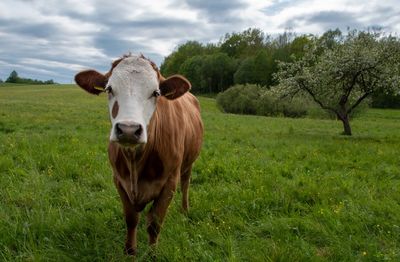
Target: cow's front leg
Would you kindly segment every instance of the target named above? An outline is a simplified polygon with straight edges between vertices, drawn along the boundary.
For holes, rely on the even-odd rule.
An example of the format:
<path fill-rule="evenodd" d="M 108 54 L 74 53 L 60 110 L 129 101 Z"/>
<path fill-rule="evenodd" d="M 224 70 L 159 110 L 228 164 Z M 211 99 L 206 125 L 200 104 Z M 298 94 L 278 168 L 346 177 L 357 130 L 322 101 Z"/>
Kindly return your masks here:
<path fill-rule="evenodd" d="M 125 217 L 125 220 L 127 228 L 127 232 L 125 246 L 125 253 L 129 255 L 135 255 L 136 253 L 137 245 L 137 241 L 136 237 L 137 233 L 137 228 L 139 221 L 139 212 L 136 212 L 127 195 L 125 191 L 121 185 L 118 181 L 115 181 L 116 186 L 118 190 L 123 206 L 124 213 Z"/>
<path fill-rule="evenodd" d="M 129 214 L 125 213 L 125 219 L 127 227 L 127 233 L 125 245 L 125 253 L 129 255 L 135 255 L 137 250 L 137 237 L 136 239 L 137 232 L 137 228 L 139 220 L 139 212 L 134 211 L 130 213 Z"/>
<path fill-rule="evenodd" d="M 177 177 L 180 176 L 175 176 L 169 179 L 159 195 L 156 200 L 154 200 L 152 207 L 147 215 L 147 229 L 149 237 L 149 245 L 153 245 L 157 243 L 159 233 L 169 206 L 177 187 Z"/>

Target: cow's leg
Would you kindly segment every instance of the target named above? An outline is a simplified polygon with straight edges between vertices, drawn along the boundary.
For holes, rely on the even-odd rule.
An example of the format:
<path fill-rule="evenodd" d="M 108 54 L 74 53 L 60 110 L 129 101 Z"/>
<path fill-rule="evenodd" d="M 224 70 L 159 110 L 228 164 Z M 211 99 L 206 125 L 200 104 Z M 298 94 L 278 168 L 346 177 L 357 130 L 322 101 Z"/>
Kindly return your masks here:
<path fill-rule="evenodd" d="M 114 181 L 121 199 L 123 206 L 124 213 L 125 217 L 125 220 L 127 228 L 127 232 L 125 246 L 125 253 L 129 255 L 135 255 L 137 247 L 137 241 L 136 237 L 137 233 L 137 228 L 139 221 L 139 212 L 136 212 L 127 195 L 125 191 L 119 182 L 114 179 Z"/>
<path fill-rule="evenodd" d="M 187 213 L 189 208 L 189 190 L 191 174 L 192 166 L 191 166 L 182 174 L 181 178 L 181 182 L 182 200 L 182 211 L 185 213 Z"/>
<path fill-rule="evenodd" d="M 166 214 L 171 201 L 176 190 L 177 184 L 178 176 L 174 176 L 174 178 L 169 179 L 158 197 L 154 201 L 152 206 L 147 216 L 147 229 L 149 237 L 149 245 L 153 245 L 157 243 L 159 233 Z"/>

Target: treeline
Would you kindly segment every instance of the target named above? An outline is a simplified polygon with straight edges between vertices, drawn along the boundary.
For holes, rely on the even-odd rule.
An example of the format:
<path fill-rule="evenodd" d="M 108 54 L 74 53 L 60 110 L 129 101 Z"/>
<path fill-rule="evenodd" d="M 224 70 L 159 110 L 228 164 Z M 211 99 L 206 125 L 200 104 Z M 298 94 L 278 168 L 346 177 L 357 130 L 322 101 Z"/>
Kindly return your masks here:
<path fill-rule="evenodd" d="M 28 84 L 33 84 L 37 85 L 42 84 L 57 84 L 52 79 L 44 81 L 38 80 L 37 79 L 23 78 L 19 77 L 17 72 L 14 69 L 10 74 L 8 78 L 6 79 L 5 83 L 9 83 Z"/>
<path fill-rule="evenodd" d="M 184 74 L 192 82 L 192 91 L 196 93 L 217 93 L 225 90 L 235 84 L 255 84 L 261 86 L 268 87 L 275 84 L 272 74 L 277 71 L 277 61 L 288 61 L 302 56 L 304 47 L 309 41 L 307 36 L 297 36 L 291 32 L 286 32 L 274 38 L 266 34 L 259 29 L 252 29 L 250 28 L 242 32 L 227 34 L 216 44 L 204 44 L 194 41 L 190 41 L 180 46 L 166 58 L 161 66 L 161 72 L 165 75 L 170 75 L 176 73 Z"/>
<path fill-rule="evenodd" d="M 211 93 L 215 94 L 224 91 L 230 87 L 235 85 L 246 84 L 253 84 L 268 89 L 278 83 L 274 76 L 278 69 L 278 61 L 289 62 L 301 59 L 305 53 L 305 49 L 316 36 L 310 35 L 297 35 L 293 32 L 287 31 L 275 37 L 264 33 L 259 29 L 250 28 L 242 32 L 227 33 L 217 44 L 210 43 L 205 44 L 195 41 L 189 41 L 179 46 L 176 50 L 166 57 L 160 68 L 163 75 L 167 76 L 178 73 L 187 77 L 192 82 L 192 92 L 200 94 Z M 383 94 L 375 94 L 372 98 L 372 105 L 376 107 L 400 107 L 400 96 L 395 96 L 387 95 Z M 340 29 L 326 31 L 322 36 L 317 37 L 319 41 L 324 42 L 327 47 L 331 44 L 333 45 L 341 34 Z"/>

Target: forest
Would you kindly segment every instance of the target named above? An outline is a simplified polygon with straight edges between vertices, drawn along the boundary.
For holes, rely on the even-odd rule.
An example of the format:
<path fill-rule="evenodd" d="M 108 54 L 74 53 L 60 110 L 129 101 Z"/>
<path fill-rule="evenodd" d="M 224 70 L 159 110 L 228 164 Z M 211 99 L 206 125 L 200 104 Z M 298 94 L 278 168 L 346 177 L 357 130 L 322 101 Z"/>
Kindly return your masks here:
<path fill-rule="evenodd" d="M 222 92 L 235 85 L 242 84 L 253 84 L 267 90 L 271 89 L 279 83 L 276 76 L 279 70 L 279 62 L 291 63 L 302 59 L 311 45 L 317 43 L 325 49 L 330 49 L 342 42 L 346 35 L 338 29 L 329 30 L 320 36 L 308 34 L 299 35 L 292 31 L 287 31 L 276 36 L 270 35 L 257 28 L 250 28 L 241 32 L 234 32 L 225 34 L 218 43 L 208 43 L 204 44 L 197 41 L 189 41 L 179 46 L 169 55 L 165 59 L 160 68 L 162 73 L 167 76 L 178 73 L 187 77 L 192 82 L 192 92 L 199 94 L 216 94 Z M 395 93 L 387 93 L 382 89 L 372 93 L 369 102 L 371 106 L 383 108 L 400 108 L 400 97 Z M 364 32 L 381 36 L 385 33 Z M 400 42 L 396 38 L 397 45 Z M 324 50 L 318 52 L 322 54 Z"/>

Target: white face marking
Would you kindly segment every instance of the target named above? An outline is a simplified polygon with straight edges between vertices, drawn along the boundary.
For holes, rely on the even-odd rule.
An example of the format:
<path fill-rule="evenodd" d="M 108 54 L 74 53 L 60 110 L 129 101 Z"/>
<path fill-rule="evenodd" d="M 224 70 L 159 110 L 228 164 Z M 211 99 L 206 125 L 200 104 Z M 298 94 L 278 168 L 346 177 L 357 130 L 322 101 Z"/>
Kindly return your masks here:
<path fill-rule="evenodd" d="M 138 56 L 131 56 L 126 58 L 125 58 L 113 69 L 111 77 L 109 79 L 107 86 L 111 86 L 113 92 L 109 94 L 109 109 L 112 126 L 110 137 L 110 141 L 118 141 L 116 133 L 116 123 L 133 123 L 141 125 L 143 130 L 137 143 L 147 143 L 147 127 L 154 112 L 156 107 L 156 99 L 153 95 L 154 91 L 159 90 L 159 84 L 157 74 L 156 72 L 148 61 Z M 117 100 L 119 108 L 118 113 L 114 119 L 111 112 L 115 102 Z"/>

